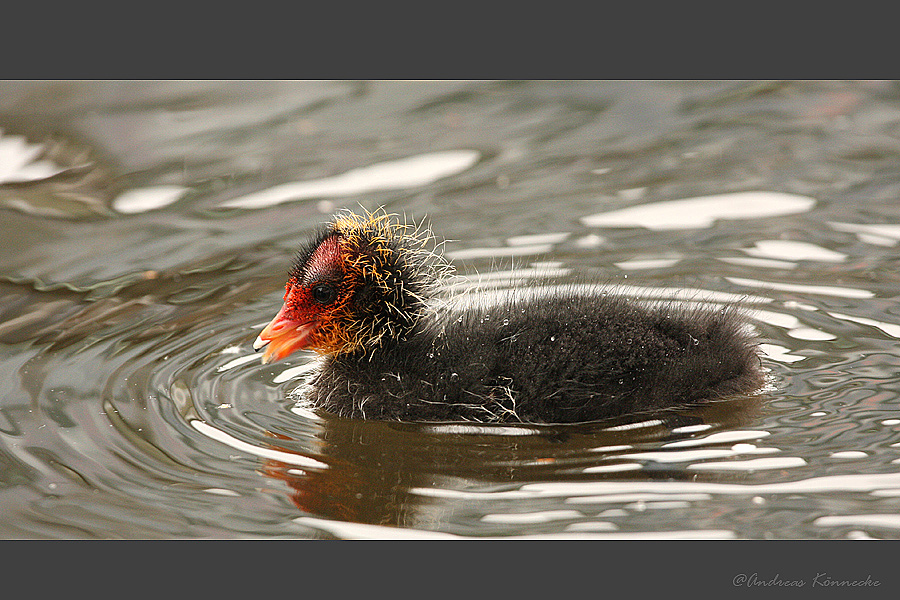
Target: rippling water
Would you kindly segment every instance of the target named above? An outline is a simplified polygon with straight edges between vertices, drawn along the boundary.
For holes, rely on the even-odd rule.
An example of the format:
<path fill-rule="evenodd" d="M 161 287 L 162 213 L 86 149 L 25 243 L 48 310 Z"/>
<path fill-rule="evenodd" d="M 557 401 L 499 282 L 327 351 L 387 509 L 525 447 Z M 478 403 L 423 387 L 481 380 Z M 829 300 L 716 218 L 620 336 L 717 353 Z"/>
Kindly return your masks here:
<path fill-rule="evenodd" d="M 900 467 L 898 253 L 900 228 L 900 87 L 883 82 L 769 83 L 442 82 L 168 83 L 0 83 L 0 536 L 22 538 L 294 537 L 900 538 Z M 334 210 L 359 206 L 428 219 L 460 273 L 459 288 L 481 298 L 549 276 L 553 283 L 596 281 L 615 285 L 639 298 L 745 302 L 761 335 L 770 384 L 763 394 L 697 408 L 606 423 L 563 427 L 400 424 L 344 420 L 306 410 L 294 395 L 314 357 L 302 353 L 275 365 L 261 365 L 250 343 L 280 305 L 285 275 L 297 244 Z"/>

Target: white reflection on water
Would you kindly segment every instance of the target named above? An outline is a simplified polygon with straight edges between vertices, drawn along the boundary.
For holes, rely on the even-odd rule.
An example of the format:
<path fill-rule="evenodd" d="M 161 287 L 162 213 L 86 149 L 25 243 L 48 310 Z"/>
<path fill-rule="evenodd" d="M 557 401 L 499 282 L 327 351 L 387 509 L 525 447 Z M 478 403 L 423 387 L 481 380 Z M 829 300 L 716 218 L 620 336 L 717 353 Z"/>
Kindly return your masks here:
<path fill-rule="evenodd" d="M 800 355 L 792 354 L 789 348 L 774 344 L 760 344 L 758 347 L 761 352 L 769 359 L 784 363 L 791 363 L 800 361 L 805 359 L 807 357 Z"/>
<path fill-rule="evenodd" d="M 644 269 L 667 268 L 673 266 L 678 263 L 680 259 L 676 258 L 661 258 L 657 259 L 637 259 L 626 261 L 624 261 L 613 263 L 619 268 L 623 270 L 639 270 Z"/>
<path fill-rule="evenodd" d="M 248 363 L 261 360 L 261 355 L 257 354 L 250 354 L 252 355 L 247 355 L 236 358 L 218 367 L 216 372 L 223 372 Z"/>
<path fill-rule="evenodd" d="M 512 436 L 528 436 L 542 433 L 540 429 L 518 426 L 511 427 L 492 425 L 463 424 L 457 423 L 447 423 L 445 424 L 429 424 L 422 426 L 422 431 L 426 431 L 432 433 L 462 435 L 489 435 Z"/>
<path fill-rule="evenodd" d="M 312 517 L 297 517 L 293 522 L 319 531 L 323 531 L 342 539 L 417 539 L 428 540 L 471 539 L 466 537 L 449 533 L 336 521 Z M 736 537 L 732 531 L 707 529 L 646 532 L 599 532 L 595 529 L 609 529 L 609 525 L 605 524 L 589 528 L 580 523 L 563 533 L 540 534 L 519 536 L 505 536 L 499 539 L 509 540 L 520 539 L 643 539 L 653 540 L 670 539 L 676 540 L 685 539 L 732 539 Z M 486 537 L 478 539 L 498 539 Z"/>
<path fill-rule="evenodd" d="M 198 419 L 190 419 L 190 424 L 195 430 L 208 437 L 226 445 L 249 454 L 298 466 L 308 469 L 324 470 L 329 468 L 328 465 L 309 457 L 298 454 L 257 446 L 234 437 L 229 434 Z"/>
<path fill-rule="evenodd" d="M 612 473 L 639 470 L 643 469 L 643 465 L 636 463 L 615 463 L 617 464 L 603 465 L 599 465 L 586 468 L 581 471 L 584 473 Z"/>
<path fill-rule="evenodd" d="M 842 262 L 847 259 L 847 255 L 842 253 L 833 251 L 810 243 L 784 240 L 762 240 L 755 243 L 755 247 L 742 249 L 747 254 L 755 257 L 794 260 L 803 260 L 833 262 Z"/>
<path fill-rule="evenodd" d="M 723 262 L 743 266 L 782 269 L 795 269 L 798 265 L 797 261 L 803 260 L 835 263 L 847 261 L 848 255 L 827 249 L 817 245 L 804 242 L 781 240 L 763 240 L 756 242 L 754 247 L 740 249 L 750 257 L 724 257 L 717 259 Z"/>
<path fill-rule="evenodd" d="M 851 298 L 871 298 L 875 296 L 874 292 L 859 289 L 834 286 L 823 286 L 796 284 L 790 284 L 741 278 L 729 277 L 725 277 L 729 282 L 748 287 L 763 288 L 807 294 L 822 295 Z"/>
<path fill-rule="evenodd" d="M 345 172 L 335 176 L 312 180 L 287 183 L 223 202 L 219 205 L 225 208 L 241 208 L 250 209 L 263 208 L 301 199 L 348 196 L 383 190 L 411 188 L 426 185 L 445 177 L 457 174 L 470 168 L 480 159 L 480 153 L 474 150 L 457 150 L 418 155 L 394 161 L 379 163 Z"/>
<path fill-rule="evenodd" d="M 297 517 L 292 522 L 317 530 L 326 532 L 342 539 L 420 539 L 424 540 L 445 539 L 465 539 L 465 538 L 448 533 L 375 525 L 337 521 L 313 517 Z"/>
<path fill-rule="evenodd" d="M 829 222 L 828 225 L 838 231 L 856 233 L 859 240 L 865 243 L 882 246 L 893 246 L 900 242 L 900 225 L 894 224 L 858 224 L 834 222 Z"/>
<path fill-rule="evenodd" d="M 693 481 L 608 481 L 586 482 L 545 482 L 524 484 L 520 489 L 507 492 L 492 492 L 493 496 L 509 494 L 524 498 L 543 497 L 568 497 L 612 493 L 704 493 L 730 495 L 795 494 L 863 492 L 900 487 L 900 473 L 856 474 L 824 476 L 778 483 L 744 484 L 720 483 Z M 476 494 L 472 497 L 483 497 L 486 493 L 443 490 L 455 494 Z"/>
<path fill-rule="evenodd" d="M 574 510 L 551 510 L 547 511 L 542 511 L 522 513 L 489 513 L 482 516 L 480 521 L 485 522 L 511 524 L 527 524 L 544 523 L 558 520 L 573 519 L 583 519 L 585 516 L 582 512 Z"/>
<path fill-rule="evenodd" d="M 861 451 L 841 451 L 837 452 L 832 452 L 829 456 L 830 458 L 839 459 L 851 459 L 864 458 L 868 456 L 868 453 Z"/>
<path fill-rule="evenodd" d="M 787 332 L 788 335 L 796 339 L 811 341 L 823 341 L 834 340 L 837 336 L 833 334 L 820 330 L 808 327 L 800 327 Z"/>
<path fill-rule="evenodd" d="M 693 433 L 710 429 L 714 426 L 705 422 L 700 424 L 683 426 L 681 427 L 675 427 L 670 431 L 674 434 L 680 434 Z"/>
<path fill-rule="evenodd" d="M 45 179 L 63 171 L 63 168 L 41 157 L 47 151 L 44 144 L 29 144 L 24 136 L 12 135 L 4 135 L 4 131 L 0 127 L 0 184 L 7 183 L 35 181 Z"/>
<path fill-rule="evenodd" d="M 658 419 L 650 419 L 648 420 L 608 427 L 603 430 L 608 431 L 622 431 L 653 427 L 665 424 L 665 421 Z"/>
<path fill-rule="evenodd" d="M 545 244 L 557 244 L 562 242 L 569 237 L 570 234 L 565 232 L 547 232 L 549 233 L 514 236 L 505 239 L 510 246 L 527 246 Z"/>
<path fill-rule="evenodd" d="M 145 212 L 165 207 L 177 201 L 189 190 L 180 186 L 169 185 L 135 189 L 124 192 L 112 201 L 112 208 L 122 214 L 131 214 Z"/>
<path fill-rule="evenodd" d="M 814 207 L 815 199 L 798 195 L 764 191 L 755 191 L 717 195 L 645 204 L 618 210 L 586 216 L 581 219 L 584 225 L 594 227 L 643 227 L 654 230 L 668 230 L 711 227 L 717 219 L 744 219 L 770 217 L 805 212 Z"/>
<path fill-rule="evenodd" d="M 846 515 L 826 516 L 817 518 L 812 524 L 825 527 L 831 526 L 854 525 L 860 525 L 891 528 L 900 528 L 900 515 L 896 514 L 869 514 L 865 515 Z"/>
<path fill-rule="evenodd" d="M 738 442 L 752 440 L 757 440 L 770 435 L 770 432 L 758 430 L 735 430 L 733 431 L 725 431 L 711 434 L 704 437 L 687 439 L 663 444 L 663 448 L 689 447 L 719 443 Z M 682 431 L 687 430 L 686 426 Z M 708 424 L 703 426 L 710 427 Z"/>
<path fill-rule="evenodd" d="M 207 493 L 223 496 L 234 496 L 232 497 L 241 496 L 237 491 L 221 488 L 207 488 L 202 490 Z"/>
<path fill-rule="evenodd" d="M 293 379 L 303 377 L 310 373 L 318 367 L 319 362 L 315 360 L 311 360 L 310 362 L 293 367 L 288 368 L 283 371 L 273 379 L 274 384 L 281 383 Z"/>
<path fill-rule="evenodd" d="M 692 470 L 725 470 L 752 471 L 774 469 L 783 469 L 802 466 L 807 464 L 806 460 L 800 457 L 770 457 L 737 461 L 727 461 L 702 463 L 689 465 L 685 468 Z"/>
<path fill-rule="evenodd" d="M 830 315 L 836 318 L 849 321 L 872 326 L 877 328 L 889 335 L 896 338 L 900 338 L 900 325 L 886 323 L 868 318 L 858 317 L 837 313 L 828 312 Z"/>
<path fill-rule="evenodd" d="M 651 451 L 638 453 L 617 455 L 615 459 L 624 459 L 648 461 L 659 463 L 671 463 L 688 462 L 713 458 L 722 458 L 744 454 L 764 454 L 781 452 L 776 448 L 758 448 L 749 443 L 738 449 L 730 448 L 715 448 L 672 451 Z M 724 464 L 737 464 L 741 461 L 732 461 Z M 689 465 L 689 469 L 697 465 Z M 704 463 L 708 464 L 720 464 L 718 463 Z"/>
<path fill-rule="evenodd" d="M 796 263 L 788 261 L 761 258 L 739 257 L 723 257 L 718 259 L 720 261 L 741 266 L 768 268 L 785 269 L 793 269 L 797 267 Z"/>
<path fill-rule="evenodd" d="M 561 498 L 567 504 L 584 504 L 618 502 L 622 495 L 645 500 L 685 500 L 681 496 L 688 494 L 722 495 L 726 496 L 743 495 L 751 496 L 801 494 L 866 492 L 874 495 L 882 490 L 900 487 L 900 473 L 882 474 L 860 474 L 825 476 L 778 483 L 748 484 L 722 483 L 695 481 L 630 481 L 548 482 L 528 483 L 515 490 L 497 491 L 480 491 L 431 488 L 413 488 L 411 492 L 421 496 L 460 500 L 481 500 L 498 501 L 543 498 Z M 799 466 L 800 457 L 780 457 L 759 459 L 752 471 L 769 467 L 776 461 L 782 461 L 776 468 L 787 466 Z M 741 470 L 750 470 L 747 465 L 742 465 Z M 784 459 L 793 459 L 790 464 Z"/>

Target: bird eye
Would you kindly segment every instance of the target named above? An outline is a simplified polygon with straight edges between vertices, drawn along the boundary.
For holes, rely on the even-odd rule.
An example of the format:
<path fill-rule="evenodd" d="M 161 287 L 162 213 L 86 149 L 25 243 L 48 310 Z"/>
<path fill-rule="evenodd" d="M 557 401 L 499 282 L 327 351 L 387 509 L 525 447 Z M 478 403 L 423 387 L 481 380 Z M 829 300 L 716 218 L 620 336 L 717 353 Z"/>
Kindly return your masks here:
<path fill-rule="evenodd" d="M 335 300 L 337 294 L 334 288 L 329 285 L 323 284 L 319 284 L 312 288 L 312 296 L 315 301 L 321 304 L 329 304 Z"/>

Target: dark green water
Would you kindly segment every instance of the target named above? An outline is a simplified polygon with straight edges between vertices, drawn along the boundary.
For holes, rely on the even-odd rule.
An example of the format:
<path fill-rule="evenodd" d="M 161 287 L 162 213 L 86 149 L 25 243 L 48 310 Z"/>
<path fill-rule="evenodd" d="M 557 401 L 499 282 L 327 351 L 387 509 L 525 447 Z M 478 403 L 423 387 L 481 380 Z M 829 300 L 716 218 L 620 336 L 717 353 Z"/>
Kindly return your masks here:
<path fill-rule="evenodd" d="M 356 538 L 361 537 L 900 538 L 900 311 L 897 306 L 900 232 L 900 86 L 881 82 L 618 82 L 166 82 L 0 82 L 0 536 L 7 538 Z M 538 272 L 563 282 L 575 278 L 617 283 L 638 297 L 744 299 L 764 344 L 771 385 L 763 395 L 648 419 L 574 427 L 419 425 L 349 421 L 307 411 L 291 397 L 313 357 L 305 354 L 264 367 L 250 344 L 278 308 L 295 247 L 336 209 L 361 207 L 428 219 L 467 285 L 477 283 L 486 293 L 531 283 Z"/>

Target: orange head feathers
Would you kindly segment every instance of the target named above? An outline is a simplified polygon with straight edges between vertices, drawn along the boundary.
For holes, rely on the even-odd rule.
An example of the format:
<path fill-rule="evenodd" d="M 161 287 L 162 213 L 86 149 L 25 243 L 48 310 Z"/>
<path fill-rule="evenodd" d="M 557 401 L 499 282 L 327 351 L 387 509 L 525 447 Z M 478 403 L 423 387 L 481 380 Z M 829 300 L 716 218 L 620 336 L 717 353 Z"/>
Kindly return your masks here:
<path fill-rule="evenodd" d="M 281 310 L 260 334 L 254 345 L 257 350 L 265 346 L 264 362 L 280 359 L 299 349 L 311 349 L 323 354 L 366 352 L 378 346 L 387 338 L 401 338 L 412 329 L 427 309 L 428 301 L 440 286 L 440 280 L 449 268 L 428 246 L 432 238 L 428 229 L 398 223 L 382 211 L 360 215 L 347 212 L 336 215 L 300 252 L 290 273 Z"/>

